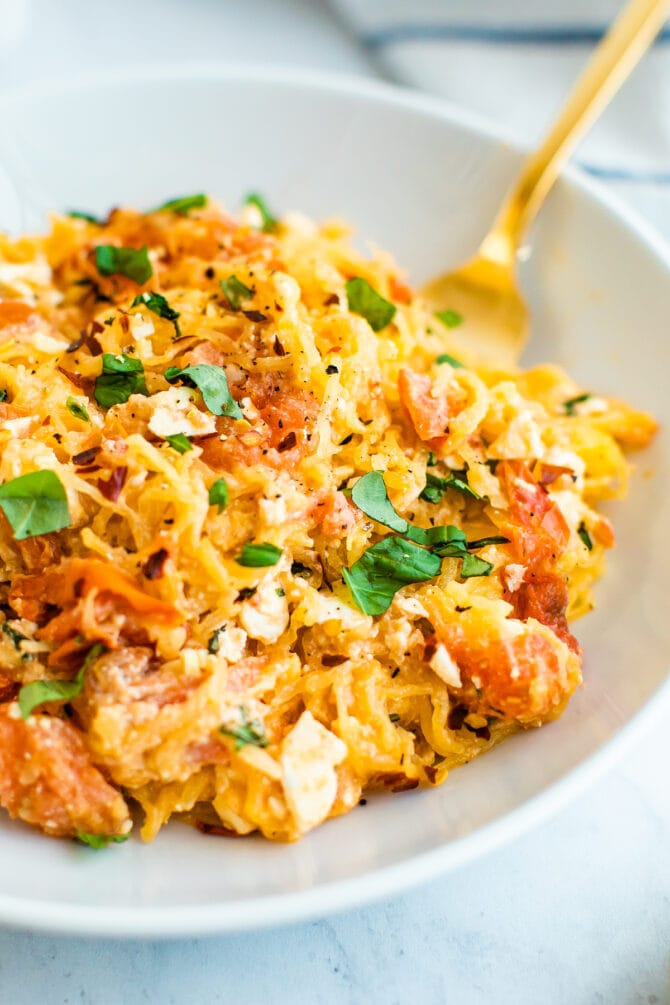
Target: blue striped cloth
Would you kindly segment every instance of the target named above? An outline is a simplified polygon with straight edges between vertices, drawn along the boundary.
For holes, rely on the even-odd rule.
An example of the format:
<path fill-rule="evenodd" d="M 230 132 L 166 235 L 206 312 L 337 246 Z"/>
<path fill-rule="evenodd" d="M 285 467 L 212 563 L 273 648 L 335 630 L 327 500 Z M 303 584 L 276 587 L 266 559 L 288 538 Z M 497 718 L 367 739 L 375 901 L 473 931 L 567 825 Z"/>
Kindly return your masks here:
<path fill-rule="evenodd" d="M 599 39 L 621 8 L 624 0 L 465 0 L 332 0 L 382 73 L 392 79 L 443 96 L 494 121 L 505 135 L 527 146 L 539 140 Z M 580 147 L 574 158 L 582 168 L 610 185 L 646 215 L 670 238 L 670 26 L 662 34 Z"/>

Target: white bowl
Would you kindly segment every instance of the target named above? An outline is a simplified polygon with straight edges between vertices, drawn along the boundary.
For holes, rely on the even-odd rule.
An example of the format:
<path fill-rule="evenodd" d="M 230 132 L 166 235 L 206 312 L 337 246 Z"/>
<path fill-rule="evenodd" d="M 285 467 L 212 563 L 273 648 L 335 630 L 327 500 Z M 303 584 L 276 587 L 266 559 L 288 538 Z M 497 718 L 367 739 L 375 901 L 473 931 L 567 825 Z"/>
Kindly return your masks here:
<path fill-rule="evenodd" d="M 320 914 L 399 890 L 481 854 L 556 809 L 624 751 L 626 738 L 662 717 L 670 689 L 665 683 L 669 645 L 670 493 L 667 437 L 637 459 L 638 473 L 627 501 L 609 507 L 620 541 L 597 593 L 598 608 L 575 628 L 585 648 L 585 684 L 558 723 L 515 737 L 481 759 L 453 773 L 441 789 L 377 798 L 289 847 L 254 838 L 236 841 L 206 837 L 176 822 L 147 847 L 136 841 L 98 853 L 46 837 L 0 818 L 0 922 L 84 934 L 160 936 L 243 929 Z M 175 195 L 204 190 L 222 198 L 233 210 L 248 190 L 262 191 L 278 210 L 298 209 L 317 217 L 339 214 L 353 223 L 359 235 L 391 250 L 416 282 L 465 258 L 483 234 L 522 157 L 480 123 L 443 103 L 380 85 L 315 75 L 205 67 L 170 69 L 87 79 L 71 84 L 43 85 L 0 102 L 3 161 L 22 193 L 18 201 L 11 181 L 0 179 L 0 218 L 18 229 L 48 207 L 103 211 L 114 204 L 149 206 Z M 571 173 L 555 189 L 538 222 L 522 277 L 532 306 L 534 331 L 528 359 L 562 362 L 586 386 L 620 395 L 668 420 L 667 376 L 670 362 L 670 260 L 655 235 L 595 185 Z"/>

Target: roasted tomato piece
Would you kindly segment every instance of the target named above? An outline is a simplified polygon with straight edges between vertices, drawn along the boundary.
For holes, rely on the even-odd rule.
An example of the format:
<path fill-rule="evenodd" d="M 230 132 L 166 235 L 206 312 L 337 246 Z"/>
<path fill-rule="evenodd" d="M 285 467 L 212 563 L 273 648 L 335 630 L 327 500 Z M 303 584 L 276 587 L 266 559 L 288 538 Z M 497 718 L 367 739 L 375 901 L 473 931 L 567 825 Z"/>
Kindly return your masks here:
<path fill-rule="evenodd" d="M 530 563 L 534 565 L 553 562 L 563 554 L 569 541 L 569 528 L 558 506 L 552 501 L 545 488 L 536 482 L 525 462 L 507 460 L 499 463 L 496 471 L 509 502 L 509 521 L 504 528 L 511 538 L 519 559 L 524 564 Z"/>
<path fill-rule="evenodd" d="M 515 617 L 523 621 L 533 618 L 552 629 L 559 638 L 566 643 L 573 652 L 581 654 L 581 647 L 569 630 L 566 615 L 568 600 L 568 587 L 564 579 L 559 576 L 551 574 L 543 575 L 535 575 L 531 573 L 527 581 L 523 582 L 515 592 L 505 594 L 505 599 L 514 606 Z"/>
<path fill-rule="evenodd" d="M 120 835 L 131 829 L 128 809 L 121 794 L 109 784 L 93 764 L 79 732 L 71 722 L 46 715 L 35 715 L 24 721 L 13 703 L 0 706 L 0 803 L 12 816 L 41 829 L 52 836 L 74 836 L 79 832 L 91 834 Z"/>
<path fill-rule="evenodd" d="M 474 711 L 516 721 L 525 725 L 537 725 L 557 717 L 581 679 L 579 659 L 566 645 L 544 628 L 512 622 L 504 622 L 497 631 L 482 624 L 480 619 L 470 619 L 467 612 L 459 617 L 458 623 L 441 626 L 439 636 L 460 671 L 464 692 L 464 702 Z"/>
<path fill-rule="evenodd" d="M 409 416 L 415 431 L 421 440 L 427 441 L 444 436 L 448 429 L 448 423 L 450 415 L 450 405 L 446 396 L 440 397 L 433 397 L 433 385 L 429 376 L 408 368 L 404 368 L 400 371 L 398 382 L 400 399 Z"/>

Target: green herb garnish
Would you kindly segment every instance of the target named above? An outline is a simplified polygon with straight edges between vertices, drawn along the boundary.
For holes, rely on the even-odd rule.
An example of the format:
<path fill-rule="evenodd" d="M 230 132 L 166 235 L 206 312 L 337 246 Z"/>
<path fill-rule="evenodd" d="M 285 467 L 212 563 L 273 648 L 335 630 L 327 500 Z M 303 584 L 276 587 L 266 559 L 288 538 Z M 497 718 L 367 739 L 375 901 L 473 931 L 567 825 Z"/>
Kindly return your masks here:
<path fill-rule="evenodd" d="M 220 637 L 223 632 L 225 632 L 225 627 L 216 630 L 210 637 L 208 641 L 207 648 L 209 653 L 214 655 L 219 651 L 220 645 Z"/>
<path fill-rule="evenodd" d="M 233 727 L 220 726 L 220 732 L 235 739 L 235 749 L 238 750 L 248 744 L 264 748 L 268 746 L 268 739 L 265 730 L 264 723 L 260 719 L 249 720 L 247 711 L 245 707 L 241 705 L 240 710 L 240 725 Z"/>
<path fill-rule="evenodd" d="M 204 208 L 207 203 L 207 196 L 204 194 L 196 194 L 191 196 L 178 197 L 167 201 L 149 212 L 159 212 L 163 211 L 172 212 L 185 217 L 192 209 L 197 209 Z"/>
<path fill-rule="evenodd" d="M 441 478 L 429 472 L 426 473 L 426 484 L 419 497 L 423 500 L 433 503 L 439 503 L 448 489 L 454 489 L 479 501 L 482 497 L 471 488 L 466 479 L 466 471 L 452 473 L 446 478 Z"/>
<path fill-rule="evenodd" d="M 175 338 L 181 338 L 181 333 L 178 322 L 180 316 L 179 312 L 171 308 L 165 297 L 158 293 L 152 292 L 142 292 L 136 296 L 132 302 L 131 307 L 134 307 L 142 305 L 147 307 L 151 312 L 160 317 L 173 323 L 175 332 Z"/>
<path fill-rule="evenodd" d="M 497 535 L 499 536 L 492 536 L 469 542 L 467 546 L 469 550 L 477 550 L 484 547 L 492 545 L 506 544 L 510 543 L 510 539 L 506 537 Z"/>
<path fill-rule="evenodd" d="M 438 575 L 441 568 L 441 558 L 429 551 L 401 538 L 389 536 L 367 549 L 349 569 L 343 569 L 343 577 L 358 608 L 368 615 L 382 614 L 388 609 L 396 593 L 407 584 L 427 581 Z"/>
<path fill-rule="evenodd" d="M 95 850 L 99 850 L 107 847 L 111 844 L 120 844 L 126 842 L 129 838 L 131 834 L 121 835 L 109 835 L 93 834 L 77 831 L 75 835 L 76 841 Z"/>
<path fill-rule="evenodd" d="M 245 201 L 245 205 L 251 205 L 256 207 L 260 213 L 262 221 L 261 229 L 265 232 L 272 232 L 276 230 L 279 221 L 269 209 L 263 197 L 255 193 L 247 195 Z"/>
<path fill-rule="evenodd" d="M 354 486 L 351 493 L 352 501 L 368 516 L 387 527 L 401 534 L 406 534 L 409 527 L 408 522 L 397 513 L 389 500 L 383 476 L 380 472 L 375 471 L 365 474 Z"/>
<path fill-rule="evenodd" d="M 199 389 L 202 395 L 205 405 L 212 414 L 219 416 L 226 416 L 237 419 L 243 418 L 243 414 L 237 403 L 230 393 L 224 369 L 211 364 L 197 364 L 186 368 L 170 367 L 165 372 L 165 378 L 170 383 L 180 381 L 187 386 Z"/>
<path fill-rule="evenodd" d="M 277 564 L 282 554 L 282 549 L 270 543 L 248 543 L 244 545 L 240 554 L 236 559 L 237 563 L 245 567 L 268 567 Z"/>
<path fill-rule="evenodd" d="M 193 445 L 188 437 L 184 433 L 180 433 L 165 437 L 165 441 L 175 450 L 179 453 L 183 454 L 193 449 Z"/>
<path fill-rule="evenodd" d="M 4 621 L 2 625 L 2 632 L 9 638 L 13 645 L 15 650 L 20 651 L 20 643 L 23 641 L 28 641 L 28 638 L 20 632 L 9 625 L 7 621 Z"/>
<path fill-rule="evenodd" d="M 89 414 L 85 406 L 78 401 L 73 396 L 68 396 L 66 400 L 66 406 L 69 412 L 76 418 L 82 421 L 91 422 Z"/>
<path fill-rule="evenodd" d="M 445 352 L 437 356 L 436 361 L 437 364 L 442 364 L 446 363 L 450 364 L 454 368 L 464 368 L 464 364 L 450 354 Z"/>
<path fill-rule="evenodd" d="M 590 551 L 593 549 L 593 541 L 590 534 L 585 525 L 584 522 L 581 522 L 578 528 L 578 535 L 587 549 Z"/>
<path fill-rule="evenodd" d="M 464 319 L 462 315 L 456 311 L 448 308 L 447 310 L 435 312 L 435 317 L 443 323 L 448 328 L 452 329 L 458 327 L 463 323 Z"/>
<path fill-rule="evenodd" d="M 352 499 L 361 510 L 373 519 L 409 539 L 387 538 L 366 550 L 358 561 L 349 569 L 343 570 L 343 576 L 358 607 L 368 614 L 381 614 L 388 608 L 396 592 L 409 582 L 419 582 L 435 577 L 441 569 L 441 560 L 444 556 L 462 559 L 461 574 L 463 578 L 490 574 L 494 565 L 470 554 L 471 550 L 490 543 L 507 542 L 507 538 L 490 538 L 468 544 L 465 533 L 453 525 L 423 528 L 413 526 L 396 512 L 389 500 L 382 474 L 378 472 L 370 472 L 358 481 L 352 491 Z"/>
<path fill-rule="evenodd" d="M 389 715 L 389 719 L 392 723 L 396 723 L 401 720 L 400 719 L 400 715 L 397 713 L 390 713 Z"/>
<path fill-rule="evenodd" d="M 74 210 L 66 211 L 66 215 L 75 219 L 80 219 L 99 226 L 104 225 L 104 220 L 100 219 L 93 215 L 86 212 Z"/>
<path fill-rule="evenodd" d="M 105 353 L 102 357 L 102 367 L 101 374 L 95 379 L 94 396 L 98 404 L 106 408 L 126 402 L 134 394 L 141 394 L 147 397 L 149 393 L 146 384 L 143 365 L 141 361 L 125 354 L 116 355 Z"/>
<path fill-rule="evenodd" d="M 229 302 L 231 309 L 236 311 L 240 309 L 241 303 L 253 297 L 256 290 L 247 286 L 238 279 L 235 275 L 231 276 L 221 280 L 220 285 L 225 295 Z"/>
<path fill-rule="evenodd" d="M 362 277 L 355 277 L 347 281 L 345 285 L 349 310 L 365 318 L 375 332 L 379 332 L 391 322 L 396 313 L 396 306 L 385 299 Z"/>
<path fill-rule="evenodd" d="M 8 393 L 6 389 L 2 388 L 0 388 L 0 402 L 4 401 L 7 397 Z"/>
<path fill-rule="evenodd" d="M 65 490 L 59 478 L 53 471 L 45 470 L 31 473 L 17 477 L 0 485 L 0 506 L 12 528 L 15 540 L 20 540 L 60 530 L 71 525 L 71 519 Z"/>
<path fill-rule="evenodd" d="M 76 677 L 70 681 L 55 680 L 51 681 L 35 681 L 22 687 L 18 696 L 18 704 L 23 719 L 27 719 L 35 708 L 47 702 L 54 701 L 69 701 L 81 694 L 84 684 L 84 676 L 87 669 L 107 649 L 101 644 L 97 642 L 89 651 Z"/>
<path fill-rule="evenodd" d="M 577 405 L 590 399 L 592 395 L 589 393 L 584 393 L 573 398 L 567 400 L 563 402 L 563 407 L 566 415 L 572 416 L 576 414 L 576 407 Z"/>
<path fill-rule="evenodd" d="M 218 478 L 212 485 L 209 490 L 208 496 L 210 505 L 217 505 L 219 513 L 223 511 L 228 504 L 229 496 L 228 486 L 224 478 Z"/>
<path fill-rule="evenodd" d="M 109 245 L 98 245 L 95 249 L 95 258 L 96 266 L 100 274 L 104 276 L 123 275 L 141 285 L 146 282 L 154 273 L 148 255 L 148 251 L 146 245 L 139 249 Z"/>

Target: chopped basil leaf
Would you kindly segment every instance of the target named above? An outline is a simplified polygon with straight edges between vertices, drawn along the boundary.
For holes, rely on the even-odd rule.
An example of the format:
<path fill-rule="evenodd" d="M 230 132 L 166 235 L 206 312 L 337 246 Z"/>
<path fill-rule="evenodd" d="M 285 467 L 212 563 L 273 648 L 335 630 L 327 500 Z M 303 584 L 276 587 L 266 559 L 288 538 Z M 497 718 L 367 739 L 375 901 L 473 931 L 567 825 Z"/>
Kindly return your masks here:
<path fill-rule="evenodd" d="M 281 598 L 285 597 L 287 595 L 286 594 L 285 590 L 281 587 L 280 587 L 275 590 L 276 595 Z"/>
<path fill-rule="evenodd" d="M 79 402 L 72 396 L 68 396 L 66 400 L 66 407 L 73 416 L 81 421 L 90 422 L 90 417 L 86 407 Z"/>
<path fill-rule="evenodd" d="M 590 551 L 593 549 L 593 541 L 590 534 L 585 525 L 584 522 L 581 522 L 578 528 L 578 534 L 587 549 Z"/>
<path fill-rule="evenodd" d="M 245 205 L 252 205 L 256 207 L 260 213 L 262 221 L 261 229 L 265 232 L 272 232 L 276 230 L 278 225 L 278 220 L 269 209 L 264 199 L 258 194 L 252 193 L 247 196 L 245 200 Z"/>
<path fill-rule="evenodd" d="M 240 710 L 240 724 L 233 727 L 220 726 L 220 733 L 235 738 L 235 749 L 238 750 L 248 744 L 264 748 L 268 746 L 268 740 L 262 720 L 257 719 L 253 720 L 249 720 L 247 711 L 245 707 L 241 705 Z"/>
<path fill-rule="evenodd" d="M 282 554 L 282 549 L 270 543 L 265 542 L 257 544 L 249 543 L 244 545 L 240 554 L 236 559 L 237 563 L 246 567 L 267 567 L 275 565 L 279 560 Z"/>
<path fill-rule="evenodd" d="M 454 368 L 464 368 L 464 364 L 450 354 L 445 352 L 439 355 L 436 359 L 436 364 L 442 364 L 446 363 L 450 364 Z"/>
<path fill-rule="evenodd" d="M 464 470 L 463 472 L 454 472 L 446 478 L 441 478 L 428 472 L 426 474 L 426 484 L 419 497 L 424 500 L 433 503 L 437 503 L 441 501 L 447 489 L 451 488 L 455 489 L 472 498 L 479 500 L 483 498 L 471 488 L 466 479 L 466 474 Z"/>
<path fill-rule="evenodd" d="M 431 450 L 428 455 L 428 458 L 426 463 L 427 467 L 432 467 L 437 465 L 437 459 L 435 454 Z"/>
<path fill-rule="evenodd" d="M 223 511 L 227 505 L 229 497 L 228 487 L 224 478 L 218 478 L 212 485 L 209 490 L 208 496 L 210 505 L 217 505 L 219 513 Z"/>
<path fill-rule="evenodd" d="M 95 850 L 99 850 L 107 847 L 111 844 L 120 844 L 126 842 L 129 838 L 131 834 L 121 835 L 111 835 L 93 834 L 77 831 L 75 837 L 78 842 Z"/>
<path fill-rule="evenodd" d="M 179 312 L 171 308 L 165 297 L 158 293 L 152 292 L 142 292 L 136 296 L 132 302 L 131 307 L 143 305 L 147 307 L 152 313 L 166 320 L 173 322 L 176 338 L 181 338 L 181 333 L 178 322 L 180 316 Z"/>
<path fill-rule="evenodd" d="M 0 402 L 4 401 L 7 397 L 7 390 L 5 389 L 0 389 Z"/>
<path fill-rule="evenodd" d="M 27 637 L 17 630 L 13 628 L 5 621 L 2 625 L 2 631 L 9 638 L 13 645 L 15 650 L 20 651 L 20 643 L 23 641 L 27 641 Z"/>
<path fill-rule="evenodd" d="M 406 534 L 409 526 L 408 522 L 397 513 L 389 500 L 384 480 L 382 474 L 377 471 L 366 473 L 353 487 L 351 495 L 352 501 L 368 516 L 387 527 L 401 534 Z"/>
<path fill-rule="evenodd" d="M 391 322 L 396 313 L 396 306 L 383 298 L 363 277 L 354 277 L 346 282 L 346 290 L 349 310 L 365 318 L 375 332 L 379 332 Z"/>
<path fill-rule="evenodd" d="M 225 632 L 225 627 L 222 627 L 214 632 L 208 640 L 207 649 L 210 654 L 215 654 L 219 651 L 220 645 L 220 635 Z"/>
<path fill-rule="evenodd" d="M 463 557 L 461 569 L 461 574 L 462 578 L 468 578 L 478 576 L 489 576 L 494 566 L 492 563 L 468 553 Z"/>
<path fill-rule="evenodd" d="M 390 605 L 396 593 L 407 584 L 421 582 L 434 578 L 441 570 L 441 561 L 438 556 L 406 540 L 389 536 L 366 550 L 350 569 L 343 569 L 343 577 L 358 608 L 366 614 L 375 615 L 384 613 Z"/>
<path fill-rule="evenodd" d="M 203 193 L 190 196 L 178 197 L 167 201 L 149 212 L 158 212 L 163 211 L 172 212 L 183 216 L 188 215 L 190 210 L 204 208 L 207 203 L 207 196 Z"/>
<path fill-rule="evenodd" d="M 491 536 L 488 537 L 469 542 L 467 546 L 469 550 L 476 550 L 487 546 L 510 543 L 510 539 L 503 536 Z"/>
<path fill-rule="evenodd" d="M 236 311 L 240 309 L 241 303 L 253 297 L 255 290 L 247 286 L 238 279 L 235 275 L 231 276 L 221 280 L 220 285 L 225 295 L 229 302 L 231 309 Z"/>
<path fill-rule="evenodd" d="M 65 490 L 59 478 L 53 471 L 45 470 L 22 475 L 0 485 L 0 506 L 12 528 L 15 540 L 20 540 L 60 530 L 71 525 L 71 519 Z"/>
<path fill-rule="evenodd" d="M 99 226 L 104 225 L 104 220 L 98 218 L 91 214 L 82 211 L 68 210 L 65 215 L 75 219 L 80 219 Z"/>
<path fill-rule="evenodd" d="M 95 379 L 94 396 L 98 404 L 106 408 L 126 402 L 134 394 L 149 395 L 145 380 L 143 365 L 141 361 L 125 354 L 116 355 L 104 353 L 102 357 L 102 367 L 101 374 Z"/>
<path fill-rule="evenodd" d="M 464 319 L 462 315 L 456 311 L 448 308 L 447 310 L 435 312 L 435 317 L 443 323 L 446 327 L 451 329 L 460 326 L 463 322 Z"/>
<path fill-rule="evenodd" d="M 585 393 L 567 400 L 563 402 L 563 407 L 566 415 L 572 416 L 576 414 L 576 406 L 581 403 L 586 401 L 591 397 L 591 393 Z"/>
<path fill-rule="evenodd" d="M 219 416 L 226 416 L 237 419 L 243 418 L 243 414 L 237 403 L 230 393 L 225 372 L 222 368 L 211 364 L 197 364 L 186 368 L 170 367 L 165 372 L 165 378 L 169 383 L 173 383 L 180 379 L 186 386 L 198 388 L 201 392 L 205 405 L 212 414 Z"/>
<path fill-rule="evenodd" d="M 400 719 L 400 715 L 397 713 L 390 713 L 389 715 L 389 719 L 392 723 L 396 723 L 401 720 Z"/>
<path fill-rule="evenodd" d="M 181 433 L 165 437 L 166 442 L 175 450 L 179 453 L 183 454 L 193 449 L 193 446 L 189 438 L 185 434 Z"/>
<path fill-rule="evenodd" d="M 97 643 L 89 651 L 76 677 L 70 681 L 51 680 L 53 681 L 38 680 L 23 686 L 18 694 L 18 704 L 23 719 L 27 719 L 34 709 L 45 702 L 56 701 L 69 701 L 80 695 L 83 689 L 85 672 L 88 668 L 106 649 L 102 644 Z"/>
<path fill-rule="evenodd" d="M 141 285 L 147 281 L 154 273 L 148 256 L 147 246 L 144 246 L 140 249 L 110 245 L 98 245 L 95 250 L 96 267 L 102 276 L 123 275 Z"/>

